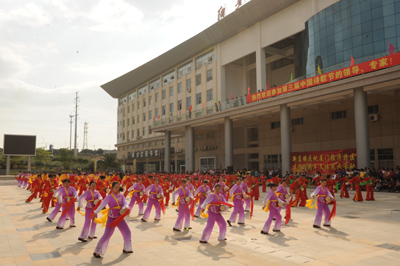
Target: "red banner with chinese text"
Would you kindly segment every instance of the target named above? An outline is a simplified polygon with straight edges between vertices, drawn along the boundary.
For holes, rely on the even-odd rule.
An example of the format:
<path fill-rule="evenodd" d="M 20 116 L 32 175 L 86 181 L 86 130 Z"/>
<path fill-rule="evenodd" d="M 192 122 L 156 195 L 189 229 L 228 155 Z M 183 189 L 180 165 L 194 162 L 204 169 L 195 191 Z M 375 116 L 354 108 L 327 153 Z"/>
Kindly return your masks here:
<path fill-rule="evenodd" d="M 336 171 L 338 171 L 343 168 L 348 169 L 357 168 L 356 149 L 340 149 L 342 150 L 323 151 L 301 152 L 291 152 L 291 172 L 304 172 L 310 175 L 314 174 L 317 172 L 321 172 L 321 174 L 332 174 Z"/>
<path fill-rule="evenodd" d="M 264 91 L 252 94 L 247 96 L 247 103 L 251 103 L 256 101 L 273 97 L 292 92 L 305 89 L 324 84 L 348 78 L 371 72 L 395 66 L 400 64 L 400 52 L 398 53 L 379 58 L 341 69 L 333 71 L 319 75 L 306 79 L 294 82 L 277 87 L 268 89 Z"/>

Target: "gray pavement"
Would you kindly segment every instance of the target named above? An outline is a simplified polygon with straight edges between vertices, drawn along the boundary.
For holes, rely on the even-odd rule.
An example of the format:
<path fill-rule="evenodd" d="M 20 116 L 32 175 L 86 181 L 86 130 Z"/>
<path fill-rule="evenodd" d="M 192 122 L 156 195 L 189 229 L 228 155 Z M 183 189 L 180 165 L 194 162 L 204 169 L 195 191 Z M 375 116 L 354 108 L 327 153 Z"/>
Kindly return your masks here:
<path fill-rule="evenodd" d="M 349 199 L 338 199 L 337 214 L 332 223 L 332 228 L 313 229 L 312 226 L 316 211 L 305 208 L 292 208 L 292 219 L 287 226 L 283 225 L 281 233 L 272 233 L 267 236 L 259 234 L 268 214 L 261 210 L 261 200 L 255 202 L 255 213 L 251 220 L 247 217 L 245 226 L 228 227 L 227 242 L 217 242 L 218 228 L 216 224 L 208 244 L 200 244 L 198 241 L 206 223 L 204 217 L 191 222 L 192 230 L 179 233 L 171 231 L 178 213 L 170 206 L 160 222 L 153 222 L 154 211 L 150 217 L 150 223 L 141 223 L 136 205 L 127 221 L 132 231 L 133 255 L 122 254 L 122 246 L 123 242 L 121 234 L 116 230 L 111 240 L 107 251 L 103 259 L 93 258 L 92 254 L 97 243 L 97 239 L 82 244 L 77 240 L 84 221 L 83 216 L 77 213 L 77 228 L 55 230 L 55 223 L 50 223 L 45 220 L 46 215 L 42 214 L 38 199 L 27 205 L 24 201 L 30 193 L 15 186 L 6 185 L 1 181 L 0 189 L 0 265 L 163 265 L 320 265 L 400 265 L 400 193 L 375 193 L 376 202 L 355 203 Z M 101 237 L 105 228 L 98 228 L 96 236 Z M 230 210 L 224 213 L 226 219 L 230 216 Z"/>

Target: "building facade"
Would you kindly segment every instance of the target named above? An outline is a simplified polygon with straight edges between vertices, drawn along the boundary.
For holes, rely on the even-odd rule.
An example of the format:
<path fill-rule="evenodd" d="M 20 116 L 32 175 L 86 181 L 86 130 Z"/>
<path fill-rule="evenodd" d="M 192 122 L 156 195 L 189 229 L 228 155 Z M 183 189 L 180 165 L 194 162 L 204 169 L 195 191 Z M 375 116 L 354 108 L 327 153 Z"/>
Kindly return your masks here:
<path fill-rule="evenodd" d="M 104 90 L 119 101 L 118 107 L 117 142 L 118 157 L 128 169 L 139 172 L 150 171 L 188 171 L 208 169 L 280 168 L 284 171 L 290 171 L 290 152 L 357 149 L 357 167 L 367 166 L 391 168 L 400 164 L 400 124 L 396 121 L 400 114 L 400 66 L 396 65 L 387 68 L 251 103 L 247 103 L 246 96 L 294 81 L 315 77 L 320 74 L 349 67 L 353 57 L 355 65 L 388 55 L 390 44 L 396 53 L 400 47 L 400 0 L 377 1 L 373 0 L 299 0 L 271 1 L 253 0 L 199 34 L 149 62 L 102 86 Z"/>

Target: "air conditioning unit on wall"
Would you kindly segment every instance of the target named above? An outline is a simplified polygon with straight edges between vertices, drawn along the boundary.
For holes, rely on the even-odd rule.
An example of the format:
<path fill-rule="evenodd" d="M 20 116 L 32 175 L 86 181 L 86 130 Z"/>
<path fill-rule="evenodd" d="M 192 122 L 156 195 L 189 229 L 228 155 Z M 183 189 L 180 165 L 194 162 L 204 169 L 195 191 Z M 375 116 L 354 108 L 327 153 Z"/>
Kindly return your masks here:
<path fill-rule="evenodd" d="M 374 122 L 379 121 L 379 115 L 377 114 L 370 114 L 369 117 L 369 121 Z"/>

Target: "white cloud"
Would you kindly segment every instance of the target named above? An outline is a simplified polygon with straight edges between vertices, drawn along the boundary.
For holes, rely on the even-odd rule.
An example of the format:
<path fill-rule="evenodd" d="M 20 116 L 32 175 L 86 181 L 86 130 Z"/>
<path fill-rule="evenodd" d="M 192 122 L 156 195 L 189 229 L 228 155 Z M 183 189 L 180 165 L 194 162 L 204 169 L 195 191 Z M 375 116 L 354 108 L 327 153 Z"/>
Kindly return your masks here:
<path fill-rule="evenodd" d="M 87 16 L 98 24 L 90 28 L 91 29 L 96 31 L 111 32 L 116 32 L 114 31 L 122 32 L 135 27 L 143 18 L 144 14 L 138 9 L 122 0 L 101 0 L 95 7 Z"/>
<path fill-rule="evenodd" d="M 22 76 L 26 74 L 30 71 L 31 65 L 25 60 L 21 54 L 15 52 L 15 50 L 7 47 L 1 47 L 0 45 L 0 80 L 3 79 L 10 78 L 18 76 Z"/>
<path fill-rule="evenodd" d="M 0 9 L 0 22 L 9 22 L 22 24 L 27 26 L 31 26 L 33 27 L 42 25 L 47 24 L 51 21 L 50 15 L 41 7 L 32 2 L 24 5 L 24 6 L 16 8 L 10 10 Z"/>

